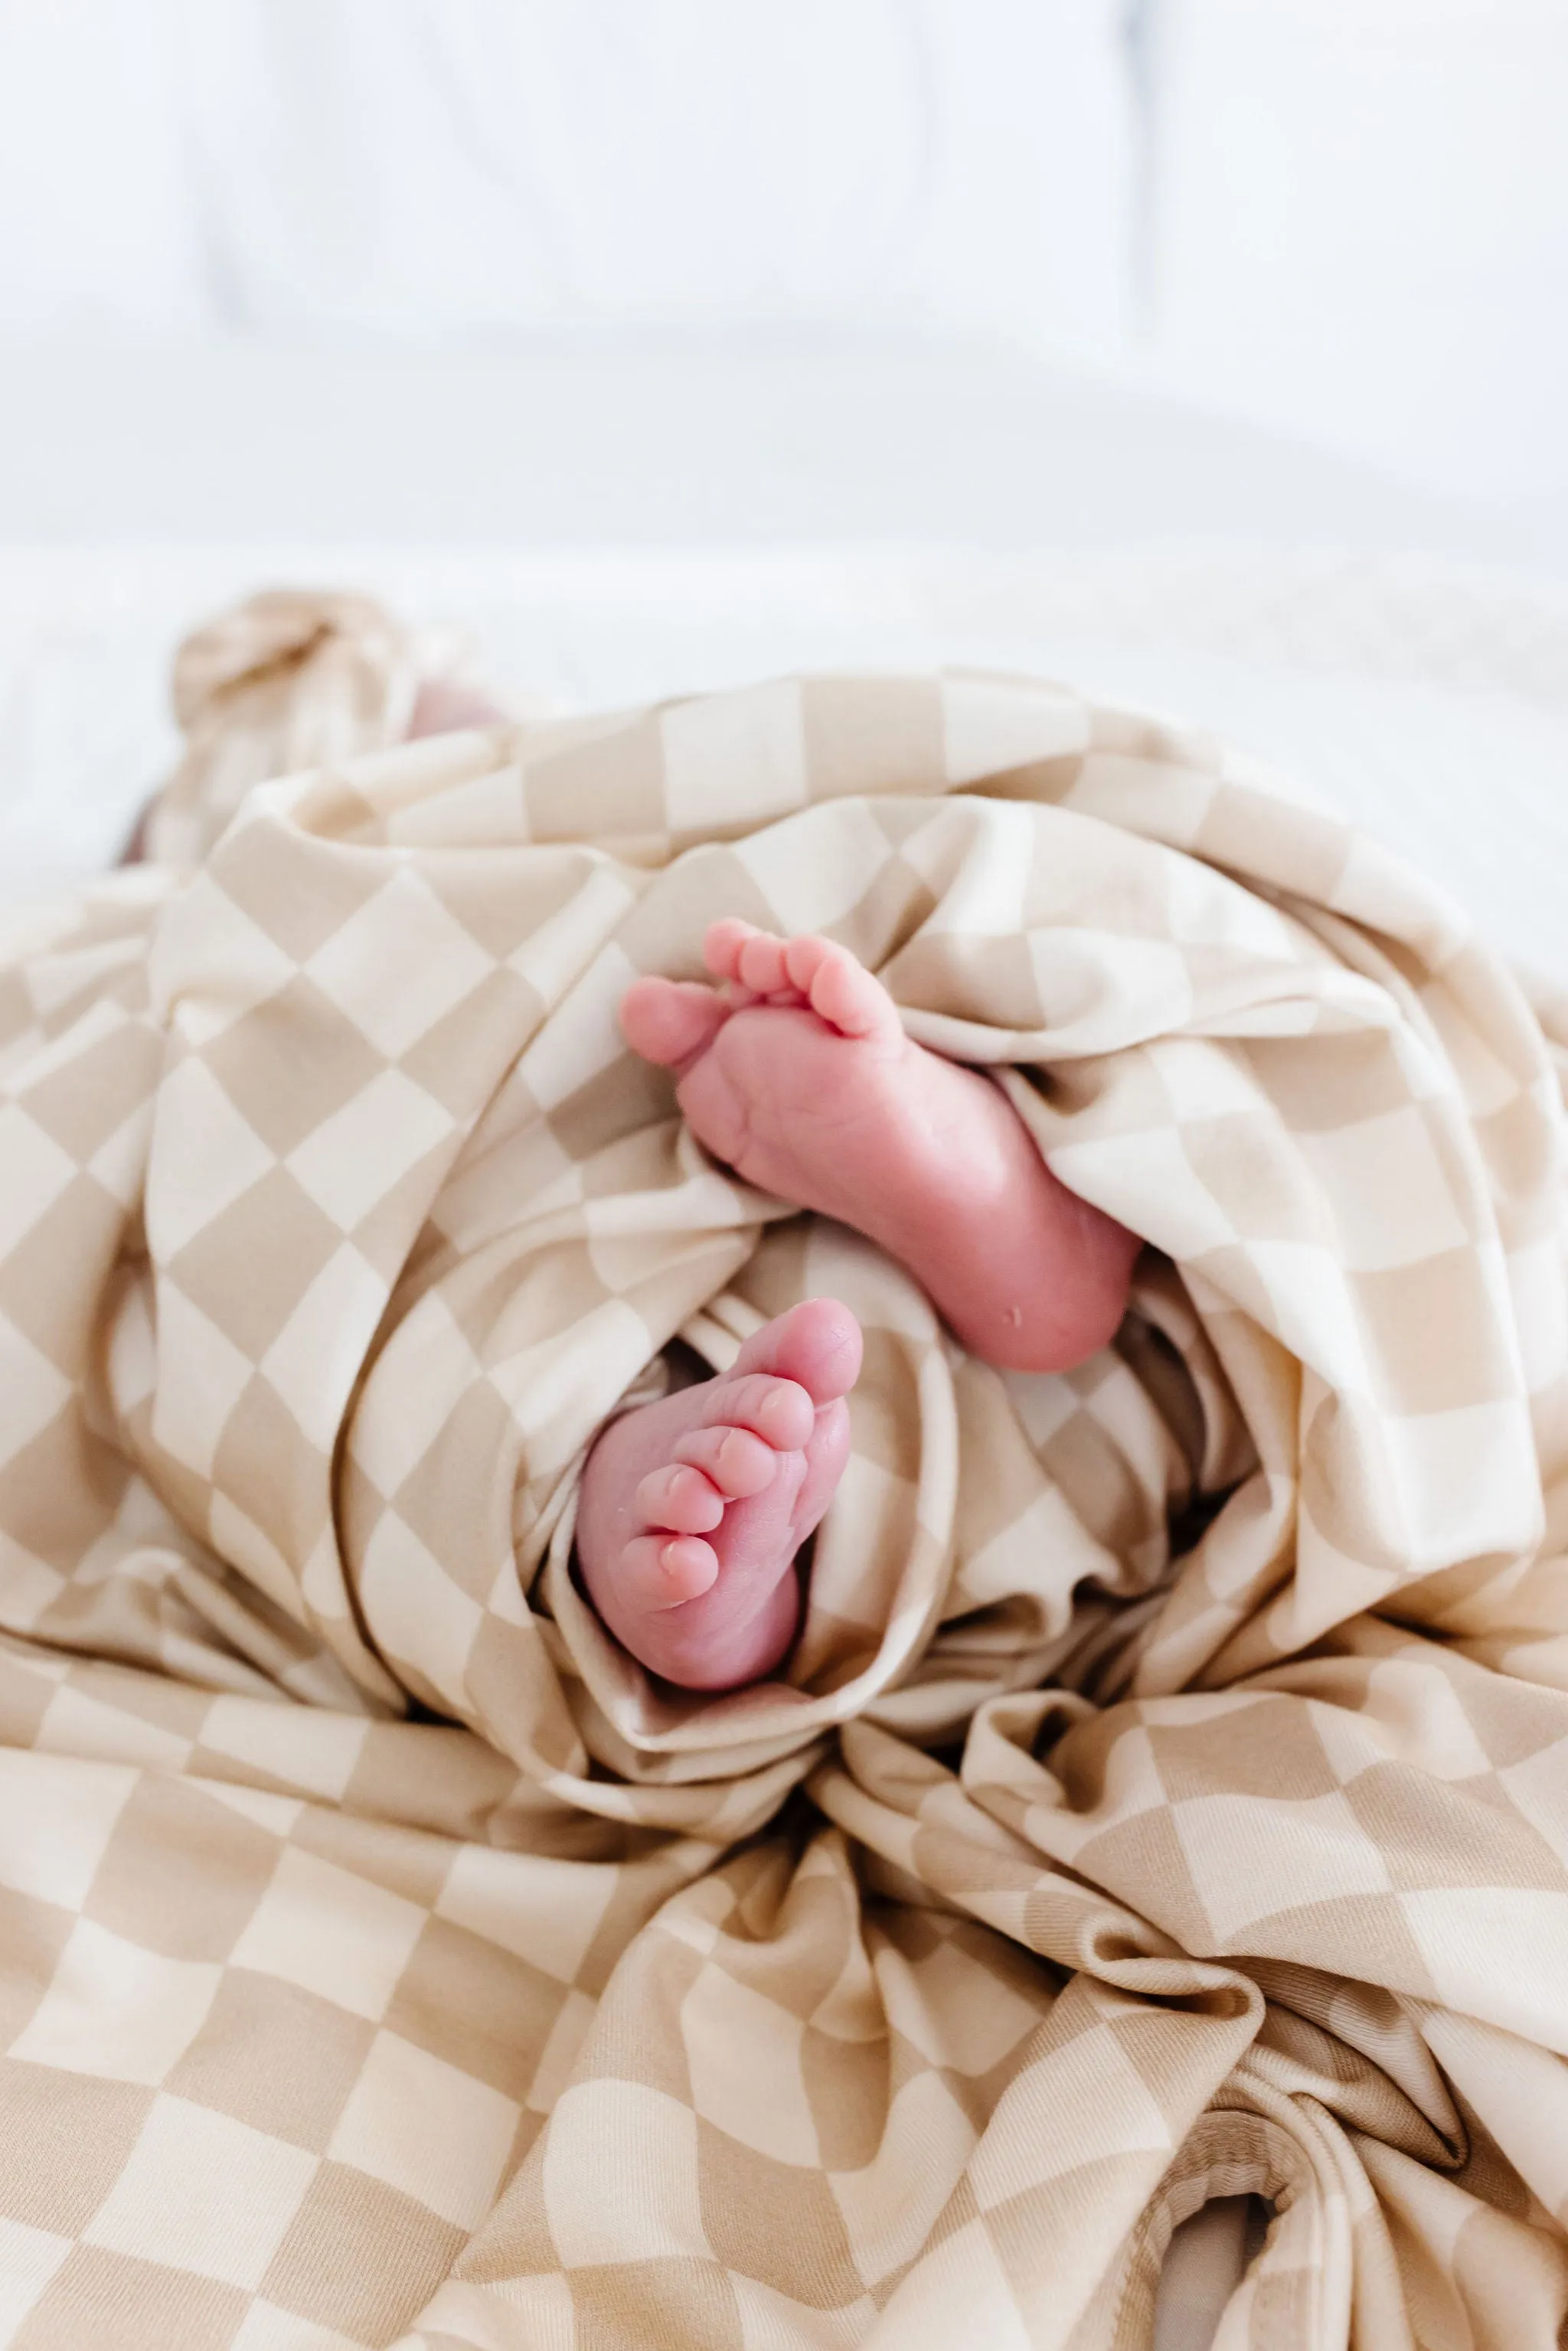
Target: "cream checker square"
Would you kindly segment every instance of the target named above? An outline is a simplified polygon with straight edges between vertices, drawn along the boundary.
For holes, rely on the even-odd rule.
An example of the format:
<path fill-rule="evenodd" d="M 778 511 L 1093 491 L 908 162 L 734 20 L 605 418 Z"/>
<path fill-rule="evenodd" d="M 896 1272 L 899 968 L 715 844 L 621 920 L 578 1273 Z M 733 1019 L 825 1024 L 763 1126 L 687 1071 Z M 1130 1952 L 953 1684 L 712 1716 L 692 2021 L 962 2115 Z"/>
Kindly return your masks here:
<path fill-rule="evenodd" d="M 393 1510 L 382 1513 L 366 1547 L 360 1573 L 361 1596 L 384 1655 L 416 1668 L 421 1677 L 455 1705 L 463 1700 L 468 1659 L 485 1614 L 481 1606 L 460 1589 L 441 1563 Z"/>
<path fill-rule="evenodd" d="M 787 933 L 819 933 L 840 922 L 858 905 L 888 863 L 888 838 L 863 805 L 849 800 L 805 811 L 756 839 L 736 842 L 732 854 L 753 876 L 773 908 L 778 929 Z"/>
<path fill-rule="evenodd" d="M 976 2130 L 936 2070 L 918 2073 L 901 2085 L 890 2105 L 878 2149 L 871 2163 L 859 2169 L 830 2175 L 830 2185 L 842 2217 L 855 2262 L 862 2277 L 873 2285 L 918 2255 L 962 2176 L 976 2146 Z"/>
<path fill-rule="evenodd" d="M 710 2253 L 702 2220 L 699 2187 L 702 2172 L 696 2121 L 690 2108 L 662 2091 L 613 2078 L 574 2084 L 558 2103 L 544 2144 L 542 2186 L 551 2239 L 564 2268 Z"/>
<path fill-rule="evenodd" d="M 513 2100 L 396 2034 L 382 2031 L 372 2044 L 329 2147 L 329 2154 L 402 2191 L 458 2227 L 473 2230 L 491 2208 L 516 2133 L 521 2109 Z"/>
<path fill-rule="evenodd" d="M 7 1256 L 73 1180 L 78 1164 L 15 1102 L 0 1102 L 0 1164 L 5 1170 L 5 1182 L 0 1192 L 0 1259 Z"/>
<path fill-rule="evenodd" d="M 329 1800 L 341 1797 L 358 1764 L 370 1727 L 369 1721 L 304 1705 L 289 1708 L 284 1742 L 287 1759 L 287 1777 L 299 1787 Z M 277 1776 L 280 1759 L 279 1708 L 277 1702 L 226 1694 L 213 1700 L 202 1727 L 202 1746 Z M 265 1823 L 284 1834 L 292 1814 L 275 1820 L 269 1815 Z M 271 1809 L 287 1801 L 268 1793 L 258 1799 Z"/>
<path fill-rule="evenodd" d="M 318 2325 L 260 2296 L 252 2302 L 239 2330 L 227 2347 L 227 2351 L 371 2351 L 371 2346 L 331 2327 Z"/>
<path fill-rule="evenodd" d="M 1059 2170 L 1124 2155 L 1161 2152 L 1170 2147 L 1170 2132 L 1160 2108 L 1139 2073 L 1108 2029 L 1082 2032 L 1048 2053 L 1015 2078 L 1000 2098 L 969 2166 L 970 2181 L 982 2211 L 1003 2203 L 1028 2183 L 1053 2178 Z M 1052 2118 L 1052 2144 L 1041 2145 L 1038 2119 L 1043 2111 Z"/>
<path fill-rule="evenodd" d="M 0 1312 L 0 1468 L 5 1466 L 39 1434 L 73 1398 L 72 1383 Z"/>
<path fill-rule="evenodd" d="M 1061 690 L 1030 684 L 1001 686 L 993 679 L 954 676 L 941 680 L 945 767 L 950 785 L 960 786 L 1026 765 L 1084 752 L 1091 741 L 1091 716 L 1083 702 Z"/>
<path fill-rule="evenodd" d="M 367 2020 L 376 2022 L 386 2009 L 427 1917 L 423 1908 L 363 1878 L 294 1848 L 285 1848 L 270 1885 L 231 1955 L 231 1964 L 250 1968 L 303 1987 Z"/>
<path fill-rule="evenodd" d="M 821 2163 L 821 2148 L 801 2065 L 803 2027 L 800 2021 L 763 1994 L 735 1980 L 721 1964 L 710 1963 L 700 1971 L 682 2006 L 680 2021 L 696 2112 L 730 2137 L 780 2163 L 814 2167 Z"/>
<path fill-rule="evenodd" d="M 158 1380 L 152 1416 L 154 1439 L 172 1458 L 203 1478 L 208 1478 L 233 1409 L 256 1373 L 251 1360 L 167 1278 L 160 1286 L 158 1307 L 160 1353 Z"/>
<path fill-rule="evenodd" d="M 133 1767 L 0 1748 L 0 1886 L 75 1911 L 81 1907 L 120 1815 L 140 1775 Z"/>
<path fill-rule="evenodd" d="M 1332 1203 L 1343 1262 L 1351 1271 L 1378 1271 L 1402 1267 L 1465 1245 L 1469 1236 L 1438 1159 L 1427 1123 L 1419 1110 L 1409 1105 L 1336 1130 L 1302 1134 L 1298 1145 L 1316 1172 Z"/>
<path fill-rule="evenodd" d="M 314 1203 L 345 1232 L 353 1229 L 419 1160 L 453 1133 L 454 1120 L 435 1099 L 400 1071 L 387 1070 L 354 1094 L 290 1154 L 285 1165 Z"/>
<path fill-rule="evenodd" d="M 158 1121 L 147 1170 L 146 1224 L 150 1247 L 160 1263 L 166 1264 L 275 1165 L 275 1155 L 249 1125 L 216 1078 L 201 1061 L 191 1057 L 179 1064 L 162 1081 L 158 1098 Z"/>
<path fill-rule="evenodd" d="M 661 711 L 659 721 L 665 771 L 665 810 L 668 827 L 675 831 L 759 823 L 805 805 L 810 794 L 803 711 L 798 684 L 785 681 L 738 693 L 676 704 Z"/>
<path fill-rule="evenodd" d="M 1238 1792 L 1185 1799 L 1172 1806 L 1174 1825 L 1195 1886 L 1217 1936 L 1225 1940 L 1261 1917 L 1310 1904 L 1391 1892 L 1393 1885 L 1378 1849 L 1362 1828 L 1344 1795 L 1337 1792 L 1305 1799 L 1268 1798 Z M 1252 1865 L 1237 1865 L 1240 1855 L 1257 1855 Z"/>
<path fill-rule="evenodd" d="M 476 988 L 494 967 L 494 960 L 448 912 L 412 866 L 403 865 L 382 891 L 345 922 L 304 967 L 309 977 L 351 1019 L 371 1043 L 389 1059 L 398 1058 Z M 378 944 L 388 937 L 397 941 L 397 961 L 392 969 Z"/>
<path fill-rule="evenodd" d="M 246 2289 L 258 2286 L 304 2197 L 317 2166 L 317 2157 L 202 2105 L 161 2094 L 119 2179 L 84 2233 L 85 2241 Z"/>
<path fill-rule="evenodd" d="M 458 1847 L 435 1906 L 436 1915 L 482 1936 L 563 1983 L 571 1984 L 622 1879 L 617 1864 L 560 1859 L 467 1843 Z"/>
<path fill-rule="evenodd" d="M 899 2285 L 881 2313 L 883 2338 L 901 2351 L 954 2351 L 957 2345 L 985 2346 L 985 2351 L 1033 2351 L 1028 2328 L 983 2219 L 973 2220 L 937 2245 Z"/>
<path fill-rule="evenodd" d="M 387 1287 L 350 1243 L 344 1242 L 312 1280 L 262 1360 L 260 1370 L 291 1411 L 308 1437 L 324 1452 L 332 1450 L 344 1403 L 352 1388 L 386 1300 Z"/>
<path fill-rule="evenodd" d="M 0 2340 L 8 2345 L 72 2248 L 70 2238 L 7 2219 L 0 2219 Z"/>
<path fill-rule="evenodd" d="M 159 2085 L 193 2041 L 205 2020 L 224 1970 L 216 1963 L 178 1960 L 152 1952 L 88 1918 L 78 1918 L 56 1964 L 49 1989 L 9 2053 L 17 2058 L 76 2073 L 152 2085 Z"/>
<path fill-rule="evenodd" d="M 517 1071 L 535 1102 L 548 1113 L 622 1058 L 627 1050 L 618 1027 L 618 1006 L 626 988 L 639 974 L 623 949 L 613 941 L 604 946 L 523 1053 Z"/>

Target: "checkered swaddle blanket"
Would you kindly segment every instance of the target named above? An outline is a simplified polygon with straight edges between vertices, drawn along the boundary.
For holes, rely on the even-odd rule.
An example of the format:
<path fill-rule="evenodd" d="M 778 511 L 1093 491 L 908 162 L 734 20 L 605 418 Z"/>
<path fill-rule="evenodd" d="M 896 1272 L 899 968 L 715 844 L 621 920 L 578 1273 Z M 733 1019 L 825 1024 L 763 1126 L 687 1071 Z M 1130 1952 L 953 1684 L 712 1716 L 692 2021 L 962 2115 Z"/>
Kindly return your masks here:
<path fill-rule="evenodd" d="M 1142 2347 L 1169 2231 L 1211 2193 L 1259 2192 L 1279 2216 L 1222 2328 L 1225 2351 L 1549 2351 L 1568 2306 L 1568 1467 L 1561 1091 L 1541 1020 L 1452 910 L 1345 825 L 1293 801 L 1225 747 L 1023 680 L 797 680 L 640 711 L 378 749 L 254 791 L 201 867 L 134 869 L 13 937 L 0 973 L 0 2339 L 25 2351 L 824 2351 Z M 914 1283 L 862 1241 L 731 1181 L 684 1131 L 666 1080 L 623 1052 L 614 1007 L 638 971 L 695 975 L 703 926 L 720 912 L 839 936 L 882 973 L 918 1039 L 998 1071 L 1061 1176 L 1152 1242 L 1118 1345 L 1067 1377 L 1001 1376 L 957 1352 Z M 597 1625 L 569 1573 L 574 1482 L 592 1435 L 678 1334 L 719 1367 L 761 1316 L 828 1290 L 867 1327 L 851 1464 L 818 1541 L 805 1629 L 784 1682 L 709 1700 L 653 1685 Z"/>

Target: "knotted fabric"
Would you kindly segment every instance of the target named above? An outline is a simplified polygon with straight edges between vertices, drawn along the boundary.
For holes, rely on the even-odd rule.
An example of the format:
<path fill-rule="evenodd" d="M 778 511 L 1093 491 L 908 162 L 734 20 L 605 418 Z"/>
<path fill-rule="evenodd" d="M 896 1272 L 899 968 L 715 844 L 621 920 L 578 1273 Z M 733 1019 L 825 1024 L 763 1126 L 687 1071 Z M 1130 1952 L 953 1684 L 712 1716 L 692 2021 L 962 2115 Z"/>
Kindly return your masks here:
<path fill-rule="evenodd" d="M 174 663 L 172 684 L 173 712 L 186 740 L 185 755 L 150 813 L 146 854 L 159 862 L 190 865 L 206 854 L 254 784 L 395 743 L 408 734 L 419 683 L 419 640 L 378 602 L 355 594 L 282 590 L 263 592 L 222 614 L 184 640 Z"/>
<path fill-rule="evenodd" d="M 153 831 L 164 862 L 110 878 L 0 963 L 0 2301 L 16 2345 L 776 2351 L 1145 2351 L 1169 2233 L 1210 2196 L 1257 2193 L 1274 2217 L 1221 2327 L 1223 2351 L 1551 2351 L 1568 2307 L 1568 1348 L 1557 1048 L 1502 965 L 1431 889 L 1223 746 L 1023 678 L 796 679 L 625 713 L 392 745 L 409 693 L 400 631 L 341 608 L 312 635 L 274 598 L 188 645 L 176 673 L 195 748 Z M 744 1187 L 695 1144 L 662 1073 L 623 1050 L 615 1006 L 639 972 L 698 977 L 703 929 L 719 914 L 839 938 L 883 977 L 915 1039 L 995 1072 L 1057 1175 L 1148 1242 L 1116 1344 L 1069 1375 L 1005 1376 L 959 1352 L 912 1277 L 850 1232 Z M 714 1699 L 655 1684 L 601 1628 L 572 1578 L 573 1499 L 593 1436 L 681 1340 L 719 1369 L 763 1317 L 829 1292 L 866 1328 L 849 1467 L 816 1541 L 802 1635 L 779 1680 Z M 257 741 L 313 769 L 256 785 Z"/>

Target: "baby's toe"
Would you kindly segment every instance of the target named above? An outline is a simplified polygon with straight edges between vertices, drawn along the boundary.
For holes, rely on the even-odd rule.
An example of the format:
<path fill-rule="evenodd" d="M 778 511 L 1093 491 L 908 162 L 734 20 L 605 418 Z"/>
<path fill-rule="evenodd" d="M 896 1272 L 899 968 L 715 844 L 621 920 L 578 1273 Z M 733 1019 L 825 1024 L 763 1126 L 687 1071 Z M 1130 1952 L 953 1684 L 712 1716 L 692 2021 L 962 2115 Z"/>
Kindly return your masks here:
<path fill-rule="evenodd" d="M 704 936 L 703 950 L 705 963 L 716 977 L 733 981 L 739 978 L 739 959 L 742 949 L 752 938 L 761 935 L 755 925 L 737 917 L 725 917 L 708 925 Z"/>
<path fill-rule="evenodd" d="M 654 1063 L 678 1069 L 706 1050 L 728 1016 L 731 1008 L 712 989 L 694 983 L 676 982 L 651 975 L 633 982 L 624 993 L 619 1010 L 620 1028 L 629 1046 L 643 1058 Z"/>
<path fill-rule="evenodd" d="M 740 946 L 737 959 L 737 976 L 742 984 L 757 996 L 767 997 L 790 988 L 791 984 L 786 966 L 784 943 L 779 938 L 757 931 Z"/>
<path fill-rule="evenodd" d="M 816 1409 L 810 1392 L 798 1382 L 762 1372 L 715 1382 L 706 1400 L 705 1426 L 727 1424 L 751 1431 L 777 1451 L 801 1449 L 812 1432 Z"/>
<path fill-rule="evenodd" d="M 643 1478 L 636 1489 L 635 1508 L 644 1525 L 682 1534 L 706 1534 L 722 1523 L 725 1499 L 701 1469 L 694 1466 L 674 1465 L 653 1471 Z"/>
<path fill-rule="evenodd" d="M 902 1028 L 890 998 L 876 977 L 844 948 L 821 943 L 828 948 L 813 972 L 806 990 L 812 1008 L 822 1019 L 847 1036 L 864 1038 L 897 1031 Z"/>
<path fill-rule="evenodd" d="M 691 1431 L 675 1447 L 676 1459 L 699 1468 L 726 1499 L 747 1498 L 765 1490 L 775 1476 L 778 1456 L 772 1446 L 748 1430 L 726 1424 Z"/>
<path fill-rule="evenodd" d="M 710 1590 L 717 1579 L 720 1565 L 713 1546 L 696 1536 L 653 1534 L 632 1539 L 622 1550 L 617 1571 L 618 1593 L 624 1609 L 657 1613 L 681 1605 Z"/>

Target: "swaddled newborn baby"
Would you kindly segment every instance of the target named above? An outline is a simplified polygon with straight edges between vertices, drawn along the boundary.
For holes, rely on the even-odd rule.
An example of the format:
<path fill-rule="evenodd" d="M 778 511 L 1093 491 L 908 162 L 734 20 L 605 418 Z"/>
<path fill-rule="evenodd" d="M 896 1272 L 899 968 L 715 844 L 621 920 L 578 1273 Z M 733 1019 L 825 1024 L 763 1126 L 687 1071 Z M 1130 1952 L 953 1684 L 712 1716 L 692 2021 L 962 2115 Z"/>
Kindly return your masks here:
<path fill-rule="evenodd" d="M 966 1348 L 999 1367 L 1044 1371 L 1074 1365 L 1110 1340 L 1123 1316 L 1137 1239 L 1052 1176 L 1005 1093 L 982 1072 L 950 1061 L 909 1040 L 882 984 L 842 946 L 820 937 L 776 938 L 736 919 L 711 926 L 704 954 L 717 987 L 645 977 L 627 990 L 620 1018 L 633 1050 L 676 1072 L 678 1102 L 698 1140 L 753 1186 L 852 1227 L 882 1247 L 918 1280 Z M 731 1371 L 622 1415 L 601 1434 L 587 1461 L 576 1532 L 580 1575 L 605 1625 L 648 1668 L 688 1688 L 727 1689 L 771 1672 L 793 1642 L 801 1602 L 796 1556 L 823 1515 L 848 1458 L 847 1395 L 861 1369 L 862 1332 L 846 1306 L 817 1298 L 781 1314 L 747 1342 Z"/>

